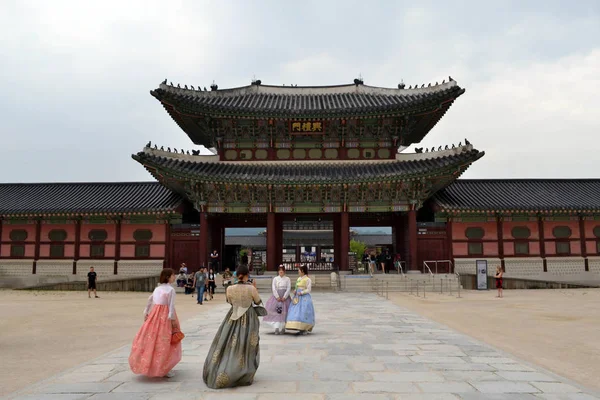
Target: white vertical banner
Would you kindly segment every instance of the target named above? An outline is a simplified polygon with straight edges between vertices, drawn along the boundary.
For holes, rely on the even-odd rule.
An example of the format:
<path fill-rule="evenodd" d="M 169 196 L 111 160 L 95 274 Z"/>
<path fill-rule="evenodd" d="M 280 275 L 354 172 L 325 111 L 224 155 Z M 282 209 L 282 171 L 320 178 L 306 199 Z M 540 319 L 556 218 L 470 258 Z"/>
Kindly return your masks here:
<path fill-rule="evenodd" d="M 488 290 L 488 278 L 487 273 L 488 269 L 487 260 L 476 260 L 476 267 L 477 273 L 476 271 L 477 281 L 477 290 Z"/>

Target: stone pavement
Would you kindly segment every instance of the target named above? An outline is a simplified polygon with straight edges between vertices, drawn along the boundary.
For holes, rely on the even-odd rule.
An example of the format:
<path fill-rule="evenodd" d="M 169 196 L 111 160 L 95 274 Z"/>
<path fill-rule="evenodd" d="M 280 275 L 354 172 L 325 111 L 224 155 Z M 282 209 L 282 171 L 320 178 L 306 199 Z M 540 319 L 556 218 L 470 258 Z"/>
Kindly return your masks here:
<path fill-rule="evenodd" d="M 477 341 L 393 304 L 373 294 L 316 293 L 314 297 L 317 319 L 314 333 L 307 336 L 275 336 L 266 325 L 261 328 L 261 363 L 252 386 L 218 391 L 207 389 L 202 380 L 202 368 L 208 348 L 229 305 L 223 304 L 207 314 L 202 314 L 185 322 L 182 327 L 186 335 L 182 362 L 176 367 L 174 378 L 150 379 L 133 375 L 128 369 L 128 346 L 40 383 L 7 398 L 16 399 L 132 399 L 164 399 L 307 400 L 462 399 L 598 399 L 576 385 L 552 374 L 530 366 Z"/>

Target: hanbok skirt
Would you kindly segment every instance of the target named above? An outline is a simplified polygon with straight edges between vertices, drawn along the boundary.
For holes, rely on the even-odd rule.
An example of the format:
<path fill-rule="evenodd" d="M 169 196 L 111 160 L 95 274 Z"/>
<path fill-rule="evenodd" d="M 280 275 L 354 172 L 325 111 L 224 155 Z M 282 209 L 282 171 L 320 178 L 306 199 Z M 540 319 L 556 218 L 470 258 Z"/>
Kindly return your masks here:
<path fill-rule="evenodd" d="M 291 300 L 289 297 L 282 302 L 277 301 L 276 296 L 271 296 L 265 305 L 268 312 L 267 316 L 263 317 L 263 321 L 267 323 L 275 329 L 283 330 L 285 328 L 289 306 L 290 306 Z M 277 292 L 279 297 L 282 299 L 287 289 L 279 289 Z M 281 313 L 277 313 L 277 307 L 281 305 Z"/>
<path fill-rule="evenodd" d="M 175 344 L 171 344 L 172 329 L 171 320 L 168 319 L 169 309 L 167 305 L 154 305 L 147 319 L 142 326 L 135 337 L 129 358 L 129 364 L 132 372 L 150 377 L 163 377 L 177 365 L 182 357 L 182 349 L 181 342 Z M 179 326 L 179 322 L 176 316 L 177 326 Z"/>
<path fill-rule="evenodd" d="M 297 296 L 298 302 L 295 305 L 293 300 L 288 311 L 287 321 L 285 327 L 286 330 L 306 331 L 311 332 L 315 324 L 315 314 L 311 294 L 304 294 L 306 295 Z"/>
<path fill-rule="evenodd" d="M 260 362 L 259 341 L 259 334 L 260 322 L 254 309 L 250 307 L 243 316 L 236 320 L 230 320 L 233 307 L 227 314 L 215 336 L 204 364 L 203 375 L 204 382 L 209 388 L 218 389 L 251 385 Z"/>

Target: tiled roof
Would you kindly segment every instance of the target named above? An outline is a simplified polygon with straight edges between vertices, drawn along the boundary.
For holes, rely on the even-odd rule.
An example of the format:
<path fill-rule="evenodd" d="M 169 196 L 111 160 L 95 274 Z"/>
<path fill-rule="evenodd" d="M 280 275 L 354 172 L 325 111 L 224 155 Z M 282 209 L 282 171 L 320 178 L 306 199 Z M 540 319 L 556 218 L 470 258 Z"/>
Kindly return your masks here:
<path fill-rule="evenodd" d="M 373 182 L 415 178 L 425 175 L 430 175 L 449 169 L 457 170 L 462 167 L 467 167 L 485 154 L 470 147 L 445 156 L 435 156 L 431 153 L 418 154 L 419 158 L 408 161 L 392 160 L 366 161 L 327 161 L 317 162 L 313 161 L 255 162 L 211 162 L 191 161 L 189 156 L 168 156 L 163 152 L 159 153 L 148 149 L 131 156 L 152 172 L 156 170 L 166 171 L 177 176 L 219 182 L 270 184 L 333 184 L 353 182 Z"/>
<path fill-rule="evenodd" d="M 0 215 L 39 215 L 62 214 L 88 214 L 139 213 L 154 213 L 172 210 L 178 206 L 182 201 L 181 197 L 156 182 L 123 182 L 121 183 L 50 183 L 22 184 L 0 184 Z"/>
<path fill-rule="evenodd" d="M 583 211 L 600 210 L 600 179 L 514 179 L 482 180 L 461 180 L 456 181 L 435 195 L 433 199 L 442 210 L 451 211 L 479 210 L 516 211 Z"/>
<path fill-rule="evenodd" d="M 325 118 L 390 113 L 433 106 L 438 107 L 444 102 L 452 101 L 466 91 L 459 87 L 454 80 L 428 87 L 409 89 L 396 89 L 372 87 L 360 84 L 322 87 L 287 87 L 256 85 L 224 90 L 206 91 L 177 87 L 164 83 L 150 93 L 156 98 L 165 104 L 176 107 L 180 111 L 194 111 L 224 115 L 256 115 L 265 117 L 284 118 L 320 117 Z"/>

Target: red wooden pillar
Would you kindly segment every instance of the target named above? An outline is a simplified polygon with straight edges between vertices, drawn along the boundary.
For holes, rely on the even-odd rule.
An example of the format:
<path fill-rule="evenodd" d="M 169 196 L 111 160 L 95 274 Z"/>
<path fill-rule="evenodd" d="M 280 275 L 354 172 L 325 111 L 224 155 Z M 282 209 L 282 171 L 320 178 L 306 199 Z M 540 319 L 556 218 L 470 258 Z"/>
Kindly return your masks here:
<path fill-rule="evenodd" d="M 321 247 L 322 246 L 318 245 L 316 247 L 316 262 L 321 262 Z"/>
<path fill-rule="evenodd" d="M 200 212 L 200 223 L 199 246 L 199 259 L 200 267 L 207 267 L 208 253 L 208 216 L 206 212 Z"/>
<path fill-rule="evenodd" d="M 223 228 L 221 223 L 217 222 L 212 222 L 210 226 L 211 232 L 211 246 L 208 250 L 211 255 L 213 250 L 216 250 L 219 255 L 219 260 L 222 261 L 223 249 Z M 209 261 L 213 261 L 212 260 L 209 256 Z"/>
<path fill-rule="evenodd" d="M 283 218 L 276 216 L 275 221 L 275 226 L 276 228 L 275 232 L 276 240 L 276 248 L 275 259 L 276 263 L 273 269 L 276 271 L 278 267 L 283 261 L 283 255 L 282 257 L 284 244 L 283 235 Z"/>
<path fill-rule="evenodd" d="M 501 267 L 504 272 L 505 272 L 504 248 L 503 229 L 503 224 L 501 216 L 496 216 L 497 232 L 498 250 L 498 254 L 501 261 Z"/>
<path fill-rule="evenodd" d="M 171 224 L 169 219 L 168 216 L 165 222 L 165 256 L 163 264 L 163 268 L 172 268 L 171 251 L 172 244 L 171 231 Z M 172 269 L 176 270 L 175 268 Z"/>
<path fill-rule="evenodd" d="M 341 222 L 340 215 L 338 214 L 333 217 L 333 237 L 334 253 L 333 251 L 334 257 L 334 264 L 341 268 L 341 256 L 340 247 L 341 239 L 340 241 L 341 235 Z"/>
<path fill-rule="evenodd" d="M 301 250 L 302 252 L 301 245 L 297 243 L 296 244 L 296 248 L 295 253 L 296 251 L 295 257 L 295 261 L 296 263 L 300 263 L 301 261 Z"/>
<path fill-rule="evenodd" d="M 545 251 L 544 229 L 543 217 L 539 216 L 541 217 L 538 217 L 538 228 L 540 252 L 540 255 L 543 259 L 543 271 L 547 273 L 547 263 Z"/>
<path fill-rule="evenodd" d="M 278 249 L 277 236 L 277 220 L 275 212 L 269 212 L 267 215 L 267 271 L 277 271 L 277 253 Z"/>
<path fill-rule="evenodd" d="M 4 219 L 0 218 L 0 257 L 2 254 L 2 242 L 3 224 L 3 220 Z"/>
<path fill-rule="evenodd" d="M 585 223 L 584 218 L 580 215 L 579 220 L 580 239 L 581 253 L 582 257 L 584 257 L 584 269 L 585 271 L 589 271 L 589 264 L 587 256 L 586 240 L 585 235 Z"/>
<path fill-rule="evenodd" d="M 37 219 L 36 220 L 36 227 L 35 240 L 34 259 L 32 273 L 36 275 L 37 263 L 38 258 L 39 260 L 40 252 L 41 229 L 41 218 Z"/>
<path fill-rule="evenodd" d="M 74 258 L 72 268 L 72 274 L 75 275 L 77 274 L 77 263 L 79 259 L 80 255 L 81 225 L 81 218 L 77 218 L 76 221 L 75 231 L 74 252 Z"/>
<path fill-rule="evenodd" d="M 409 249 L 408 254 L 408 261 L 407 265 L 409 270 L 418 270 L 417 259 L 417 226 L 416 211 L 413 207 L 413 209 L 409 210 L 407 214 L 408 234 Z"/>
<path fill-rule="evenodd" d="M 451 218 L 448 218 L 446 224 L 446 236 L 448 252 L 448 257 L 449 259 L 452 263 L 452 267 L 454 267 L 453 250 L 452 226 L 452 222 Z M 455 272 L 453 268 L 450 272 L 451 273 Z"/>
<path fill-rule="evenodd" d="M 123 217 L 119 216 L 116 222 L 116 227 L 115 250 L 114 272 L 114 276 L 118 274 L 118 262 L 120 261 L 121 247 L 121 240 L 122 222 L 122 218 Z"/>
<path fill-rule="evenodd" d="M 339 264 L 340 270 L 345 271 L 349 270 L 349 259 L 348 255 L 349 251 L 349 244 L 350 240 L 349 233 L 349 217 L 348 212 L 345 211 L 340 213 L 340 260 Z"/>

